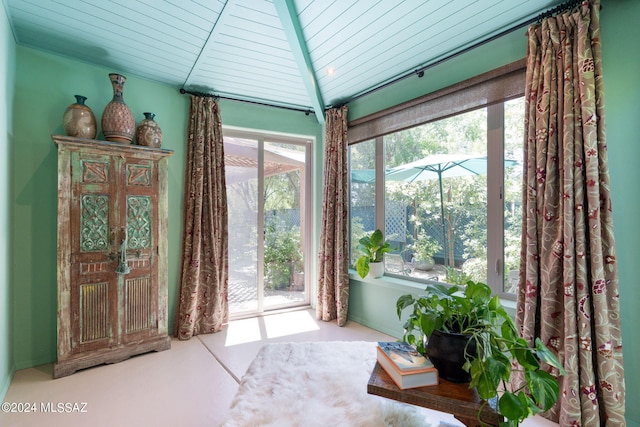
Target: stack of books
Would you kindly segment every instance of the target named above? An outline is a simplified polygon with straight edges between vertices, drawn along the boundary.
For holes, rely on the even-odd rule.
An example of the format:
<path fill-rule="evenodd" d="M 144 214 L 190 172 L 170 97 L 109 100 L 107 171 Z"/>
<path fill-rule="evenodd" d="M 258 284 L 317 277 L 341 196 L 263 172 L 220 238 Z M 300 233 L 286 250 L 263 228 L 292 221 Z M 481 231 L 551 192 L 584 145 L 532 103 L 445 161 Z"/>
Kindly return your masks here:
<path fill-rule="evenodd" d="M 405 389 L 433 385 L 437 385 L 439 380 L 438 373 L 433 364 L 413 347 L 405 342 L 378 342 L 377 349 L 377 361 L 400 389 Z"/>

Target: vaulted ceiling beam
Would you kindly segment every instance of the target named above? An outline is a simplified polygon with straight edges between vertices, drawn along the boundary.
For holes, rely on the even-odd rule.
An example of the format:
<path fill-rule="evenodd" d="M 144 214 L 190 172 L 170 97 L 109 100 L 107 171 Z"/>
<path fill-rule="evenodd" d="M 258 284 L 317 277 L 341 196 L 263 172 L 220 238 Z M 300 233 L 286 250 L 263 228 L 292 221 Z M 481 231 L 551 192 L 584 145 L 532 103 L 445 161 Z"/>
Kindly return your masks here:
<path fill-rule="evenodd" d="M 235 2 L 226 0 L 221 11 L 216 21 L 213 25 L 210 33 L 191 69 L 182 87 L 190 87 L 192 81 L 192 77 L 195 72 L 200 69 L 202 62 L 206 60 L 206 54 L 211 48 L 215 40 L 218 36 L 222 28 L 221 22 L 225 22 L 230 14 L 235 5 Z M 215 88 L 206 88 L 214 91 L 215 91 Z"/>
<path fill-rule="evenodd" d="M 324 123 L 324 104 L 312 64 L 311 60 L 294 5 L 294 0 L 274 0 L 274 4 L 279 16 L 302 78 L 304 83 L 317 119 L 320 123 Z"/>

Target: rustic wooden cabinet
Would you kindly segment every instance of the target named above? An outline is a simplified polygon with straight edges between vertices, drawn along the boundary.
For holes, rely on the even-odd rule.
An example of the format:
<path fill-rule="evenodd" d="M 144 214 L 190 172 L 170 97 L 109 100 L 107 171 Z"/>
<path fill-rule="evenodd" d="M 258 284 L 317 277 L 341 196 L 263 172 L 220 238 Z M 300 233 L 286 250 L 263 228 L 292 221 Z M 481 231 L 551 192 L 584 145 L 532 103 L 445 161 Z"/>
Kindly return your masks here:
<path fill-rule="evenodd" d="M 167 178 L 168 158 L 173 151 L 55 135 L 53 139 L 58 148 L 58 219 L 57 242 L 58 262 L 57 361 L 54 366 L 54 378 L 69 375 L 80 369 L 105 363 L 119 362 L 133 355 L 171 348 L 167 328 L 167 235 L 168 221 Z"/>

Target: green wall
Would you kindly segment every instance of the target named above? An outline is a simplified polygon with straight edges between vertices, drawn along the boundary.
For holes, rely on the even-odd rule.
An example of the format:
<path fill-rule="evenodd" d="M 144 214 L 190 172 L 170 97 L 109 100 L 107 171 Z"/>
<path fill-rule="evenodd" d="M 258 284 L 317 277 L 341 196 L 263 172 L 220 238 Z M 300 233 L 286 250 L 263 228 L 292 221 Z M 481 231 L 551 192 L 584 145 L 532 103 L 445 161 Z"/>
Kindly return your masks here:
<path fill-rule="evenodd" d="M 153 111 L 163 132 L 163 148 L 175 150 L 169 161 L 169 328 L 173 329 L 180 271 L 180 261 L 185 150 L 189 96 L 179 94 L 177 88 L 136 77 L 116 68 L 108 69 L 18 46 L 15 88 L 14 120 L 15 138 L 11 160 L 15 166 L 12 171 L 12 228 L 18 231 L 12 240 L 11 251 L 14 255 L 10 281 L 13 285 L 13 354 L 16 370 L 55 361 L 56 350 L 56 245 L 57 203 L 57 153 L 50 134 L 64 134 L 61 122 L 62 116 L 67 106 L 75 101 L 73 95 L 80 94 L 88 98 L 86 103 L 93 111 L 99 122 L 104 106 L 112 99 L 112 89 L 108 77 L 108 72 L 119 72 L 127 76 L 123 98 L 139 122 L 145 111 Z M 300 113 L 230 101 L 221 101 L 223 125 L 312 136 L 320 142 L 322 128 L 313 117 Z"/>
<path fill-rule="evenodd" d="M 640 169 L 636 166 L 640 155 L 640 61 L 637 44 L 640 39 L 640 3 L 636 0 L 602 0 L 601 29 L 605 91 L 605 105 L 611 188 L 620 283 L 621 313 L 626 391 L 626 417 L 628 426 L 640 427 L 640 406 L 633 404 L 640 401 L 640 340 L 635 329 L 640 322 L 640 312 L 635 305 L 640 301 L 640 287 L 636 284 L 638 245 L 640 241 L 640 227 L 637 222 L 640 205 Z M 522 58 L 526 55 L 526 38 L 522 29 L 482 47 L 427 70 L 423 78 L 411 77 L 348 105 L 351 120 L 433 91 Z M 422 291 L 421 287 L 385 282 L 380 280 L 362 281 L 352 274 L 349 313 L 351 319 L 398 337 L 402 334 L 401 325 L 395 315 L 395 299 L 405 293 Z"/>
<path fill-rule="evenodd" d="M 11 235 L 10 212 L 10 162 L 10 150 L 13 137 L 12 122 L 12 108 L 15 62 L 15 45 L 4 8 L 0 7 L 0 57 L 4 66 L 0 67 L 0 225 L 0 401 L 2 401 L 10 383 L 14 371 L 13 358 L 11 350 L 11 295 L 9 270 L 10 272 L 10 241 Z"/>
<path fill-rule="evenodd" d="M 601 12 L 601 31 L 605 92 L 606 133 L 609 157 L 610 181 L 613 204 L 613 213 L 620 284 L 620 299 L 626 390 L 627 427 L 640 427 L 640 373 L 640 335 L 636 329 L 640 323 L 640 311 L 637 306 L 640 301 L 640 288 L 638 284 L 638 243 L 640 239 L 640 226 L 637 220 L 640 209 L 640 169 L 637 164 L 640 157 L 640 85 L 638 81 L 640 74 L 640 58 L 637 52 L 640 39 L 640 3 L 636 0 L 604 0 Z"/>

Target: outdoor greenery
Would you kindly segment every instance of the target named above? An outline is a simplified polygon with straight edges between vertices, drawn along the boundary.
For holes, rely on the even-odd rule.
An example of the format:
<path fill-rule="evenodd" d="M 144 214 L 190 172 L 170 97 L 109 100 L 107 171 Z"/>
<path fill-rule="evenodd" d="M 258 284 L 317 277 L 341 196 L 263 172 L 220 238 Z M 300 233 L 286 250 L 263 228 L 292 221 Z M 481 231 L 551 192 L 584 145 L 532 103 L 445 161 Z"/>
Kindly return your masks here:
<path fill-rule="evenodd" d="M 440 207 L 440 192 L 438 180 L 425 180 L 412 182 L 390 181 L 385 182 L 385 198 L 387 203 L 400 203 L 406 206 L 407 217 L 406 228 L 410 237 L 406 243 L 415 245 L 419 240 L 419 233 L 423 232 L 440 244 L 439 254 L 443 249 L 447 267 L 459 266 L 467 259 L 487 260 L 487 174 L 471 176 L 448 177 L 443 179 L 443 219 Z M 384 136 L 384 149 L 385 169 L 391 169 L 436 154 L 451 154 L 487 156 L 486 128 L 487 118 L 485 109 L 479 109 Z M 521 169 L 517 167 L 505 168 L 503 196 L 505 203 L 504 213 L 505 271 L 517 270 L 519 265 L 522 192 Z M 522 100 L 505 102 L 505 159 L 522 160 Z M 375 140 L 352 145 L 350 151 L 351 170 L 375 170 Z M 375 183 L 351 182 L 351 207 L 375 206 Z M 469 264 L 463 273 L 475 280 L 486 281 L 486 266 L 482 268 Z M 445 228 L 427 228 L 427 224 L 441 224 L 444 218 Z M 461 252 L 454 248 L 454 241 L 462 242 L 464 247 Z M 399 250 L 408 250 L 406 246 Z"/>
<path fill-rule="evenodd" d="M 237 182 L 227 183 L 227 194 L 229 210 L 233 214 L 229 216 L 229 229 L 233 231 L 238 238 L 234 245 L 229 245 L 230 257 L 236 261 L 248 257 L 254 258 L 256 250 L 255 245 L 257 238 L 257 225 L 254 216 L 258 209 L 258 204 L 264 200 L 264 211 L 281 211 L 300 208 L 300 171 L 292 171 L 264 178 L 264 199 L 259 197 L 257 187 L 257 179 L 244 179 Z"/>
<path fill-rule="evenodd" d="M 559 386 L 557 380 L 547 370 L 555 369 L 559 375 L 565 375 L 564 370 L 553 353 L 537 338 L 533 348 L 518 335 L 514 322 L 501 304 L 499 297 L 491 295 L 491 290 L 486 284 L 470 281 L 463 287 L 438 285 L 429 285 L 424 296 L 403 295 L 396 302 L 397 315 L 400 320 L 405 309 L 410 308 L 410 312 L 404 324 L 404 340 L 417 348 L 419 352 L 426 354 L 427 338 L 436 330 L 452 333 L 467 334 L 477 350 L 473 354 L 465 349 L 465 370 L 471 374 L 470 388 L 476 388 L 480 397 L 486 400 L 498 397 L 498 409 L 507 420 L 500 427 L 516 426 L 527 417 L 551 408 L 559 398 Z M 517 376 L 524 381 L 511 381 Z"/>
<path fill-rule="evenodd" d="M 272 221 L 270 224 L 266 226 L 264 253 L 265 277 L 265 284 L 270 289 L 280 289 L 288 287 L 291 284 L 294 273 L 302 271 L 302 264 L 303 258 L 300 245 L 300 232 L 299 227 L 283 228 L 275 227 Z"/>
<path fill-rule="evenodd" d="M 446 282 L 451 284 L 460 285 L 464 285 L 467 281 L 471 280 L 471 276 L 466 273 L 462 269 L 453 267 L 446 267 Z"/>
<path fill-rule="evenodd" d="M 367 234 L 364 229 L 364 225 L 362 223 L 362 219 L 358 217 L 354 217 L 351 222 L 350 227 L 350 253 L 353 259 L 363 254 L 361 254 L 358 248 L 360 244 L 360 240 Z"/>
<path fill-rule="evenodd" d="M 265 224 L 264 257 L 265 286 L 271 289 L 280 289 L 289 287 L 293 280 L 294 273 L 303 272 L 303 254 L 301 244 L 301 234 L 300 225 L 276 219 L 266 219 Z M 301 197 L 301 184 L 300 169 L 265 177 L 264 182 L 264 205 L 265 211 L 282 212 L 287 212 L 293 209 L 298 209 L 298 222 Z M 288 150 L 304 151 L 304 148 L 289 144 L 266 143 L 267 146 Z"/>
<path fill-rule="evenodd" d="M 385 143 L 386 168 L 393 168 L 435 154 L 455 154 L 486 155 L 486 110 L 480 109 L 386 136 Z M 486 248 L 482 241 L 486 242 L 486 174 L 472 177 L 452 177 L 443 180 L 444 221 L 447 225 L 445 255 L 448 261 L 447 265 L 455 265 L 455 256 L 453 247 L 454 235 L 458 235 L 465 244 L 465 256 L 470 257 L 481 257 Z M 401 202 L 413 207 L 413 222 L 418 229 L 429 217 L 441 222 L 440 193 L 438 180 L 426 180 L 408 184 L 404 182 L 386 182 L 386 199 Z M 443 242 L 442 231 L 433 236 Z M 464 230 L 460 227 L 464 224 L 468 224 Z M 485 237 L 479 239 L 478 232 Z M 469 232 L 474 232 L 473 236 L 468 236 Z"/>
<path fill-rule="evenodd" d="M 263 194 L 258 193 L 258 171 L 255 169 L 255 178 L 245 172 L 241 179 L 232 179 L 227 184 L 227 194 L 229 210 L 229 229 L 233 230 L 234 242 L 229 245 L 230 262 L 237 270 L 231 274 L 244 275 L 242 268 L 247 265 L 253 265 L 253 272 L 248 277 L 256 278 L 255 269 L 257 254 L 258 231 L 256 217 L 259 205 L 263 203 L 265 215 L 264 232 L 264 285 L 266 289 L 281 289 L 289 287 L 293 280 L 293 274 L 303 272 L 303 254 L 301 244 L 300 215 L 301 191 L 301 169 L 264 177 Z M 304 151 L 303 147 L 287 144 L 265 143 L 265 148 L 269 147 L 291 151 Z"/>
<path fill-rule="evenodd" d="M 423 232 L 420 232 L 415 242 L 407 246 L 407 248 L 418 261 L 423 260 L 423 261 L 428 260 L 433 257 L 434 254 L 442 249 L 441 245 L 434 239 Z"/>

